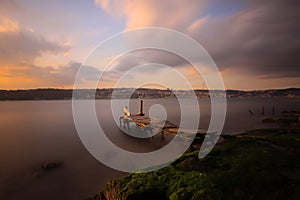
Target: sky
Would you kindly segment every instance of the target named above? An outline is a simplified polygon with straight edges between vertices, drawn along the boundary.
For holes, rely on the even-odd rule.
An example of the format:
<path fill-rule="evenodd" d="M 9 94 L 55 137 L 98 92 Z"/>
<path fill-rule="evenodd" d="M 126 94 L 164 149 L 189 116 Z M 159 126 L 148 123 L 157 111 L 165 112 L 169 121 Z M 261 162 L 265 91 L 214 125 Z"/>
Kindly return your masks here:
<path fill-rule="evenodd" d="M 54 0 L 48 1 L 26 0 L 0 0 L 0 89 L 66 88 L 73 88 L 76 74 L 80 66 L 85 66 L 80 78 L 80 87 L 89 89 L 98 78 L 99 73 L 104 73 L 97 87 L 137 87 L 138 79 L 153 82 L 153 87 L 157 87 L 160 80 L 166 80 L 170 85 L 161 85 L 162 88 L 185 89 L 182 82 L 172 76 L 169 69 L 175 70 L 184 77 L 194 89 L 208 88 L 205 82 L 199 73 L 193 69 L 192 65 L 182 58 L 169 52 L 151 49 L 143 49 L 131 52 L 114 59 L 108 68 L 95 58 L 88 57 L 98 44 L 121 32 L 147 27 L 158 27 L 172 29 L 186 34 L 203 46 L 218 67 L 226 89 L 252 90 L 278 88 L 300 87 L 300 69 L 299 65 L 300 41 L 300 2 L 295 0 L 275 0 L 271 1 L 249 0 L 133 0 Z M 129 71 L 135 67 L 149 63 L 159 63 L 169 67 L 148 66 L 138 70 Z M 112 48 L 118 49 L 123 44 L 115 44 Z M 146 39 L 160 38 L 154 34 L 152 38 L 141 38 Z M 202 71 L 209 70 L 207 66 L 203 66 Z"/>

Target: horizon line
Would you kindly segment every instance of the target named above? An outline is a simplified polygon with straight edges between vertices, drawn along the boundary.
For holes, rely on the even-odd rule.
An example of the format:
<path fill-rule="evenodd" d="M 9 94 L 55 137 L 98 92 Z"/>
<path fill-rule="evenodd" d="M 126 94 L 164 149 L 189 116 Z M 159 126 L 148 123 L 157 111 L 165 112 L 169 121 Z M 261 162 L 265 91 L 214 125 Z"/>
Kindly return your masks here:
<path fill-rule="evenodd" d="M 104 89 L 102 90 L 109 89 L 140 89 L 155 90 L 168 91 L 166 90 L 181 91 L 192 91 L 189 89 L 190 90 L 184 89 L 176 89 L 168 88 L 164 89 L 158 88 L 146 88 L 142 87 L 138 88 L 130 87 L 110 88 L 75 88 L 77 89 L 71 88 L 63 88 L 45 87 L 44 88 L 40 87 L 42 88 L 37 88 L 19 89 L 0 89 L 0 91 L 21 91 L 40 90 L 66 90 L 64 91 L 71 90 L 99 90 Z M 248 91 L 246 92 L 255 91 L 260 91 L 277 90 L 281 90 L 296 89 L 300 89 L 300 87 L 289 87 L 285 88 L 279 88 L 261 89 L 251 89 L 247 90 L 239 89 L 225 89 L 225 91 L 231 91 L 229 90 L 240 91 Z M 195 89 L 192 90 L 196 90 L 213 91 L 223 90 L 221 89 L 210 89 L 199 88 Z"/>

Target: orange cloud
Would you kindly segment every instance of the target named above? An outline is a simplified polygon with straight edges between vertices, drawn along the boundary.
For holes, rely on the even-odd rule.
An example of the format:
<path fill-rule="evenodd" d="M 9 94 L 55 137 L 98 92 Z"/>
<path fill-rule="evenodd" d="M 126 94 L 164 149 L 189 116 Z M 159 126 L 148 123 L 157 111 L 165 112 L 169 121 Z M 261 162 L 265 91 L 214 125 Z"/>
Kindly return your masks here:
<path fill-rule="evenodd" d="M 67 55 L 70 48 L 68 43 L 63 44 L 56 42 L 51 41 L 41 35 L 37 33 L 32 29 L 30 29 L 21 26 L 16 22 L 7 18 L 0 16 L 0 66 L 14 65 L 18 65 L 21 63 L 26 63 L 33 64 L 34 60 L 39 57 L 42 57 L 43 54 L 50 54 L 55 55 L 62 54 Z"/>
<path fill-rule="evenodd" d="M 0 89 L 18 89 L 48 87 L 55 87 L 62 88 L 60 87 L 68 88 L 72 88 L 74 83 L 75 77 L 78 70 L 81 65 L 82 64 L 74 62 L 70 62 L 57 68 L 51 67 L 41 67 L 33 65 L 24 64 L 20 65 L 15 65 L 5 66 L 1 67 L 0 76 Z M 90 82 L 94 82 L 98 78 L 99 70 L 93 67 L 89 66 L 84 66 L 81 72 L 81 76 L 79 78 L 80 84 L 82 83 L 83 86 L 87 85 L 87 87 Z"/>
<path fill-rule="evenodd" d="M 20 31 L 20 27 L 19 24 L 7 18 L 3 17 L 0 16 L 0 32 L 18 32 Z"/>
<path fill-rule="evenodd" d="M 97 5 L 110 14 L 117 17 L 126 17 L 126 29 L 131 29 L 139 27 L 153 26 L 157 26 L 171 28 L 176 28 L 180 29 L 184 25 L 188 24 L 193 18 L 197 14 L 205 7 L 207 1 L 199 0 L 189 0 L 191 1 L 173 0 L 172 2 L 164 0 L 159 1 L 147 0 L 139 1 L 141 0 L 126 0 L 122 1 L 112 0 L 95 0 L 96 5 Z"/>
<path fill-rule="evenodd" d="M 21 72 L 15 73 L 15 70 L 20 70 L 20 67 L 18 66 L 4 66 L 6 67 L 1 67 L 0 76 L 0 89 L 19 89 L 30 88 L 35 86 L 38 85 L 37 82 L 38 80 L 32 77 L 30 77 L 24 76 Z M 27 67 L 25 65 L 21 71 L 27 70 L 29 68 Z"/>
<path fill-rule="evenodd" d="M 198 19 L 193 22 L 187 29 L 189 33 L 193 33 L 198 30 L 206 23 L 208 19 L 207 17 L 203 17 L 203 18 Z"/>

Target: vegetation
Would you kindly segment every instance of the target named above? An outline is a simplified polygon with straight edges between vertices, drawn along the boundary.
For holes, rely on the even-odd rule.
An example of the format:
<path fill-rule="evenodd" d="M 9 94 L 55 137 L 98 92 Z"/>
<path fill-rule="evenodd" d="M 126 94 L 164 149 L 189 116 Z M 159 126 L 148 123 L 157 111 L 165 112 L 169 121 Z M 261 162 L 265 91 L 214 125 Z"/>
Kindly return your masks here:
<path fill-rule="evenodd" d="M 297 199 L 300 195 L 300 136 L 298 128 L 281 128 L 279 129 L 263 129 L 255 130 L 239 135 L 225 137 L 226 141 L 221 145 L 216 146 L 210 154 L 202 159 L 198 159 L 198 151 L 188 152 L 166 168 L 151 173 L 131 174 L 124 178 L 113 180 L 107 184 L 106 188 L 99 194 L 91 199 L 137 200 L 142 199 L 180 200 L 191 199 L 279 199 Z"/>

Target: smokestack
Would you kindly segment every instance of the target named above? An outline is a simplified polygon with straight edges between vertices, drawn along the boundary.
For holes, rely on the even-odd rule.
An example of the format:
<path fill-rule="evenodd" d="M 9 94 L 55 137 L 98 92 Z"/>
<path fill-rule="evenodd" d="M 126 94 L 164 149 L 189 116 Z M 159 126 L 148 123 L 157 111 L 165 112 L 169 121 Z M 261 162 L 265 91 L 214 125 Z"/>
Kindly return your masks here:
<path fill-rule="evenodd" d="M 138 115 L 143 116 L 144 116 L 143 109 L 143 101 L 144 100 L 140 99 L 140 111 Z"/>

